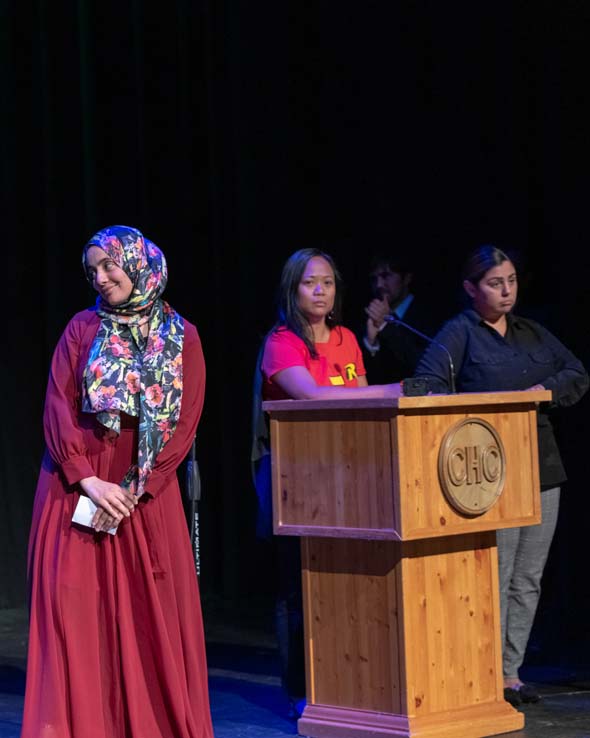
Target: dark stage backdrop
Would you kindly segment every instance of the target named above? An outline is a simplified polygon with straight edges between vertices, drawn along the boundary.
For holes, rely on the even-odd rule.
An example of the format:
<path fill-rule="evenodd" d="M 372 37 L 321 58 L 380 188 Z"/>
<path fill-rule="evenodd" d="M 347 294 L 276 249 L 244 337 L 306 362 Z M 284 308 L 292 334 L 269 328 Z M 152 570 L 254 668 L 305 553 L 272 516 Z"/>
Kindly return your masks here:
<path fill-rule="evenodd" d="M 268 549 L 254 538 L 255 503 L 249 475 L 250 387 L 259 340 L 272 322 L 274 294 L 282 261 L 296 248 L 318 244 L 336 256 L 347 284 L 347 323 L 357 323 L 367 296 L 367 260 L 371 250 L 404 250 L 415 259 L 418 291 L 441 320 L 457 309 L 459 265 L 465 250 L 485 240 L 519 248 L 525 257 L 522 308 L 554 329 L 584 360 L 588 360 L 588 257 L 586 224 L 589 160 L 588 46 L 590 5 L 566 0 L 556 3 L 320 2 L 220 0 L 115 3 L 80 0 L 13 2 L 1 1 L 0 81 L 3 101 L 0 127 L 3 263 L 3 344 L 0 352 L 3 419 L 0 425 L 0 606 L 18 606 L 25 595 L 25 547 L 35 483 L 42 451 L 41 414 L 49 355 L 68 318 L 92 301 L 80 267 L 81 246 L 96 229 L 116 222 L 137 226 L 166 251 L 170 270 L 169 301 L 200 329 L 208 366 L 208 392 L 197 444 L 205 494 L 202 505 L 203 589 L 239 607 L 240 598 L 272 589 Z M 555 625 L 571 635 L 571 651 L 588 660 L 587 475 L 588 404 L 586 400 L 559 424 L 570 475 L 534 642 L 546 650 L 564 647 L 552 635 Z"/>

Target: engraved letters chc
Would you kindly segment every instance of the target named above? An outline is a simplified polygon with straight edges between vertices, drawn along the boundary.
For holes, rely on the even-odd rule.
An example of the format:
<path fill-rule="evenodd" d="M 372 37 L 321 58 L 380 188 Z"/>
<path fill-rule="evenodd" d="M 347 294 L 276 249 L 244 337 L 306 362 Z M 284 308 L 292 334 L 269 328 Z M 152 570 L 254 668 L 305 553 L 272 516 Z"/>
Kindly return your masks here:
<path fill-rule="evenodd" d="M 490 509 L 498 500 L 504 487 L 506 472 L 506 459 L 503 444 L 497 432 L 488 422 L 478 418 L 467 418 L 453 425 L 444 436 L 439 450 L 438 467 L 440 483 L 449 503 L 457 510 L 468 515 L 479 515 Z"/>

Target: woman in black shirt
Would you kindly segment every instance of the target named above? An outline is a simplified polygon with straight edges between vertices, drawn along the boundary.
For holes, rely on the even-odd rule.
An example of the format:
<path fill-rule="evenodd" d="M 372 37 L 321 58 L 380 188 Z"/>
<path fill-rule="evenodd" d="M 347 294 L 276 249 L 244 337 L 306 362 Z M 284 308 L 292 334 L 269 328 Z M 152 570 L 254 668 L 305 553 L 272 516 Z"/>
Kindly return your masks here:
<path fill-rule="evenodd" d="M 434 340 L 448 349 L 454 366 L 456 390 L 460 392 L 508 391 L 545 389 L 553 391 L 551 407 L 564 407 L 576 403 L 588 389 L 588 376 L 581 362 L 550 333 L 534 321 L 514 316 L 512 310 L 516 301 L 518 287 L 515 267 L 507 255 L 493 246 L 482 246 L 472 253 L 465 266 L 463 286 L 473 305 L 445 324 Z M 497 533 L 499 565 L 505 698 L 514 705 L 539 701 L 538 691 L 520 681 L 518 671 L 523 661 L 540 594 L 540 582 L 557 521 L 560 487 L 566 477 L 549 416 L 545 410 L 538 413 L 538 430 L 542 512 L 541 525 L 502 530 Z M 423 356 L 416 370 L 416 376 L 426 377 L 431 391 L 438 393 L 450 392 L 452 385 L 449 355 L 433 343 Z"/>

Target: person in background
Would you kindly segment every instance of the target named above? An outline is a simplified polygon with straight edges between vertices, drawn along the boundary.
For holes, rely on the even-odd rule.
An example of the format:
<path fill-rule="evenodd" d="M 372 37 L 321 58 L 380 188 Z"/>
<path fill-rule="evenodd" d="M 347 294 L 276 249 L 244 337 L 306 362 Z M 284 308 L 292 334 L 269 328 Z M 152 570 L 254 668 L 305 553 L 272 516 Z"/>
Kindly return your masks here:
<path fill-rule="evenodd" d="M 309 248 L 296 251 L 284 264 L 279 289 L 277 322 L 264 341 L 259 369 L 262 400 L 301 399 L 395 398 L 401 395 L 400 384 L 368 386 L 361 351 L 354 334 L 340 323 L 342 286 L 339 272 L 331 256 L 319 250 Z M 292 717 L 298 717 L 303 709 L 305 689 L 302 604 L 299 539 L 290 537 L 276 537 L 278 563 L 277 632 L 283 672 L 283 684 L 290 698 Z M 259 504 L 258 530 L 271 534 L 270 445 L 266 426 L 260 420 L 260 397 L 254 400 L 254 418 L 256 455 L 254 472 Z"/>
<path fill-rule="evenodd" d="M 46 450 L 36 492 L 29 546 L 30 632 L 22 738 L 171 738 L 213 738 L 208 695 L 206 662 L 197 578 L 175 471 L 191 447 L 204 400 L 205 368 L 198 331 L 161 298 L 167 282 L 167 265 L 161 250 L 132 227 L 114 226 L 95 233 L 82 251 L 85 276 L 99 295 L 95 307 L 75 314 L 59 340 L 51 364 L 44 413 Z M 72 520 L 79 506 L 90 508 L 90 515 Z"/>
<path fill-rule="evenodd" d="M 471 302 L 471 307 L 447 322 L 434 339 L 451 353 L 456 373 L 456 389 L 460 392 L 512 391 L 546 389 L 552 391 L 552 402 L 538 413 L 538 431 L 542 516 L 540 525 L 497 531 L 499 566 L 504 686 L 505 699 L 516 706 L 524 702 L 537 702 L 541 697 L 532 685 L 523 684 L 519 676 L 540 595 L 541 579 L 556 526 L 561 485 L 567 480 L 551 422 L 551 408 L 572 406 L 588 389 L 589 380 L 584 366 L 558 339 L 536 322 L 512 314 L 518 291 L 517 273 L 507 254 L 490 244 L 475 250 L 465 262 L 463 286 Z M 432 393 L 445 393 L 450 391 L 449 361 L 447 354 L 433 343 L 421 358 L 415 376 L 425 377 Z"/>
<path fill-rule="evenodd" d="M 426 311 L 419 301 L 411 291 L 413 272 L 405 260 L 383 255 L 373 258 L 370 273 L 371 290 L 374 297 L 365 309 L 367 319 L 359 336 L 369 383 L 398 382 L 413 375 L 419 359 L 427 346 L 427 342 L 403 326 L 387 321 L 387 317 L 392 316 L 430 336 L 435 326 L 431 311 Z"/>

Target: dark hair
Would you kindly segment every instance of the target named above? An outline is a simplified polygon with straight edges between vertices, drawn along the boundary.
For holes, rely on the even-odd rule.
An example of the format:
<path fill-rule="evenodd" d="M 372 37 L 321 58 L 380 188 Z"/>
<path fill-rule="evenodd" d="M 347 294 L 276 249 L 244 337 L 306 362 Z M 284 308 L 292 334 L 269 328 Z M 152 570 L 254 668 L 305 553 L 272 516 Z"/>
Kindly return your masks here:
<path fill-rule="evenodd" d="M 298 290 L 305 268 L 310 260 L 317 257 L 325 259 L 333 270 L 335 279 L 335 299 L 333 309 L 326 318 L 327 325 L 332 328 L 338 325 L 341 320 L 341 304 L 342 282 L 340 274 L 332 257 L 319 249 L 311 248 L 306 248 L 297 251 L 288 259 L 283 268 L 279 287 L 278 300 L 278 320 L 273 330 L 278 330 L 283 326 L 294 333 L 304 341 L 313 358 L 317 358 L 310 322 L 301 310 L 298 303 Z"/>
<path fill-rule="evenodd" d="M 468 281 L 475 285 L 483 278 L 487 271 L 501 264 L 506 261 L 512 261 L 506 252 L 489 243 L 478 247 L 470 253 L 463 266 L 462 275 L 464 280 Z"/>
<path fill-rule="evenodd" d="M 388 267 L 390 271 L 398 274 L 402 276 L 413 273 L 413 269 L 408 258 L 405 254 L 395 256 L 382 252 L 380 252 L 373 255 L 371 259 L 369 269 L 370 273 L 374 272 L 382 267 Z"/>

